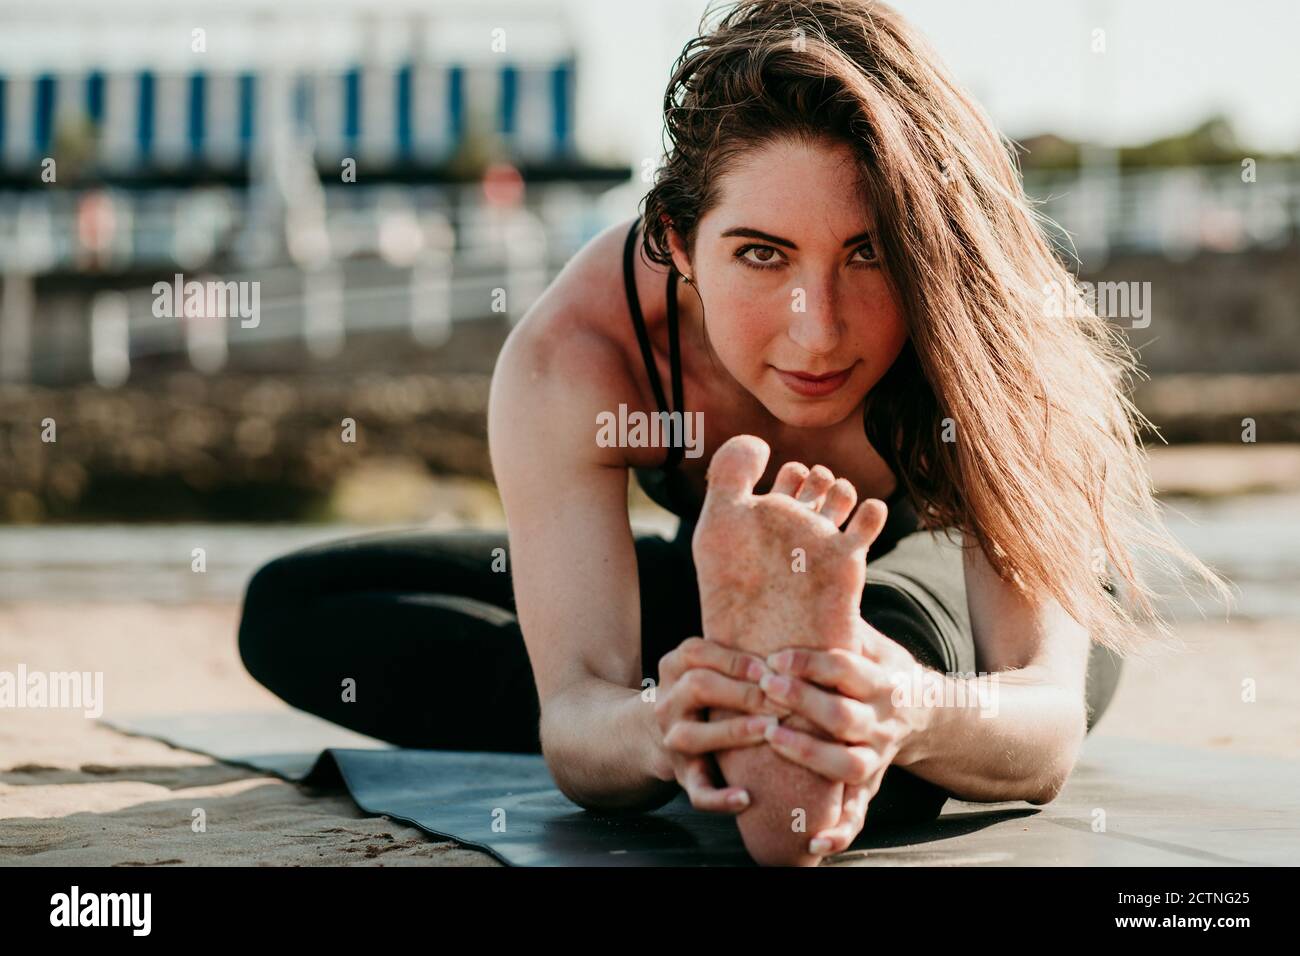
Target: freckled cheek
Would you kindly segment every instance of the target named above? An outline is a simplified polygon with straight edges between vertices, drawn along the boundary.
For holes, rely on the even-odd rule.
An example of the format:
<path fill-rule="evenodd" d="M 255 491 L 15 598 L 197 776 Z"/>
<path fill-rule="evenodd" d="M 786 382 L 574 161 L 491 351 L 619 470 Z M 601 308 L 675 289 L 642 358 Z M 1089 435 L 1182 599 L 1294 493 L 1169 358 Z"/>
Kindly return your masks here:
<path fill-rule="evenodd" d="M 878 380 L 891 366 L 908 340 L 908 333 L 901 316 L 896 313 L 888 313 L 864 319 L 856 353 L 862 360 L 872 381 Z"/>
<path fill-rule="evenodd" d="M 761 370 L 770 360 L 774 351 L 773 343 L 778 342 L 788 326 L 780 317 L 775 318 L 751 312 L 730 314 L 723 320 L 715 321 L 711 315 L 706 327 L 712 349 L 734 370 L 745 369 Z"/>

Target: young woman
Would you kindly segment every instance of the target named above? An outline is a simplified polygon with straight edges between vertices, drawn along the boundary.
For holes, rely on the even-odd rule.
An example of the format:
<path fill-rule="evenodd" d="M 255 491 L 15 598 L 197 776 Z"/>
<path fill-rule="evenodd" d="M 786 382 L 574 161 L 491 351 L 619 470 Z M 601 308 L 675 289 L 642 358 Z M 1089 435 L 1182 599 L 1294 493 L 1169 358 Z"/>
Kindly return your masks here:
<path fill-rule="evenodd" d="M 888 6 L 866 0 L 743 1 L 683 49 L 663 100 L 670 146 L 639 216 L 599 234 L 568 265 L 506 342 L 494 376 L 488 422 L 492 456 L 509 535 L 408 533 L 361 537 L 293 553 L 263 567 L 249 585 L 239 645 L 249 672 L 293 705 L 403 746 L 543 752 L 559 788 L 582 806 L 612 810 L 653 809 L 684 789 L 699 810 L 736 814 L 745 845 L 759 862 L 808 864 L 848 846 L 866 822 L 933 818 L 946 799 L 1051 801 L 1115 689 L 1120 657 L 1162 631 L 1140 627 L 1128 608 L 1151 611 L 1134 552 L 1152 548 L 1216 579 L 1170 538 L 1158 517 L 1134 428 L 1141 422 L 1122 392 L 1131 363 L 1044 239 L 1005 142 L 916 33 Z M 628 473 L 683 521 L 675 541 L 632 534 L 628 512 Z M 657 432 L 608 428 L 638 414 L 681 426 L 671 449 L 649 440 Z M 357 700 L 341 701 L 342 678 L 357 680 Z"/>

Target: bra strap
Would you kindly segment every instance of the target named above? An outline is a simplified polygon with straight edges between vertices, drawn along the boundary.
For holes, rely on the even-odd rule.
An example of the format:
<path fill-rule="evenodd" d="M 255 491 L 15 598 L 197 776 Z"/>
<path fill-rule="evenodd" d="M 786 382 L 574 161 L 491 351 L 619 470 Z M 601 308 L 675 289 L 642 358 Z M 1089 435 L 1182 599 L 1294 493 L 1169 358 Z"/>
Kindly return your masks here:
<path fill-rule="evenodd" d="M 629 308 L 643 359 L 659 409 L 663 410 L 667 404 L 661 380 L 655 362 L 636 290 L 633 267 L 633 246 L 640 218 L 633 224 L 626 238 L 623 263 L 625 288 Z"/>
<path fill-rule="evenodd" d="M 679 336 L 678 313 L 676 296 L 678 272 L 671 266 L 667 284 L 667 311 L 669 331 L 671 385 L 673 393 L 673 408 L 679 412 L 680 427 L 682 431 L 679 437 L 684 441 L 685 417 Z M 664 470 L 673 468 L 682 460 L 684 453 L 682 442 L 674 442 L 670 445 L 668 456 L 663 466 Z"/>
<path fill-rule="evenodd" d="M 631 226 L 625 242 L 623 265 L 625 289 L 630 311 L 643 360 L 660 411 L 670 411 L 656 364 L 636 291 L 633 264 L 634 244 L 640 217 Z M 684 403 L 676 298 L 677 269 L 670 267 L 667 286 L 670 363 L 674 408 L 680 409 Z M 667 458 L 661 468 L 665 470 L 671 469 L 681 461 L 684 451 L 680 443 L 674 441 L 669 447 Z"/>

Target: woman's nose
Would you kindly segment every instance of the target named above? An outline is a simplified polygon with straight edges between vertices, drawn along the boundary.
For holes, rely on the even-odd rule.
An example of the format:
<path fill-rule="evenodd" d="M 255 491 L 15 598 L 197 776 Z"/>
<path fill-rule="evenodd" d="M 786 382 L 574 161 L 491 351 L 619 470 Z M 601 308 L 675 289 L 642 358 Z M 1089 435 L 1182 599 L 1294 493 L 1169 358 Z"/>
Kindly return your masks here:
<path fill-rule="evenodd" d="M 796 289 L 791 298 L 792 318 L 788 332 L 790 339 L 807 352 L 814 355 L 825 355 L 833 353 L 838 346 L 841 336 L 841 328 L 833 298 L 823 293 L 814 295 L 811 289 Z"/>

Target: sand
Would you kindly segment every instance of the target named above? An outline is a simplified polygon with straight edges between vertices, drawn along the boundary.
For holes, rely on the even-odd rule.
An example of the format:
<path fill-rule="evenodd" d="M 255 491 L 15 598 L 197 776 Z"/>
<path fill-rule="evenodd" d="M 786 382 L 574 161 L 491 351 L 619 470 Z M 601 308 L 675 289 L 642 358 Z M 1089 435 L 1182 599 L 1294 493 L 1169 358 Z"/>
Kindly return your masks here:
<path fill-rule="evenodd" d="M 433 839 L 409 825 L 363 814 L 345 794 L 313 795 L 296 785 L 105 728 L 78 712 L 46 709 L 0 710 L 0 864 L 125 866 L 152 865 L 500 865 L 487 854 Z M 235 647 L 238 605 L 163 607 L 141 604 L 55 606 L 36 604 L 0 606 L 0 670 L 14 671 L 19 660 L 31 671 L 83 670 L 104 671 L 105 714 L 133 712 L 231 711 L 288 707 L 244 673 Z M 192 832 L 193 810 L 205 810 L 207 832 Z"/>
<path fill-rule="evenodd" d="M 125 866 L 190 865 L 499 865 L 485 853 L 429 838 L 417 829 L 380 817 L 367 817 L 343 794 L 313 795 L 299 786 L 104 728 L 78 712 L 46 709 L 0 709 L 0 864 Z M 106 713 L 264 710 L 284 705 L 244 673 L 235 648 L 238 604 L 162 606 L 143 603 L 53 604 L 41 602 L 0 605 L 0 669 L 104 671 Z M 1295 706 L 1300 677 L 1296 621 L 1198 623 L 1178 628 L 1189 649 L 1153 663 L 1130 663 L 1115 700 L 1094 732 L 1234 752 L 1300 758 L 1300 707 Z M 1244 677 L 1257 681 L 1258 701 L 1244 704 L 1240 690 Z M 192 831 L 194 809 L 206 811 L 206 833 Z"/>

